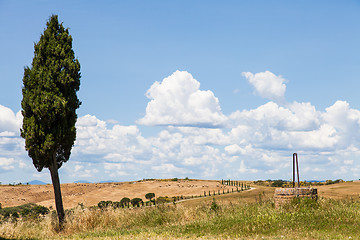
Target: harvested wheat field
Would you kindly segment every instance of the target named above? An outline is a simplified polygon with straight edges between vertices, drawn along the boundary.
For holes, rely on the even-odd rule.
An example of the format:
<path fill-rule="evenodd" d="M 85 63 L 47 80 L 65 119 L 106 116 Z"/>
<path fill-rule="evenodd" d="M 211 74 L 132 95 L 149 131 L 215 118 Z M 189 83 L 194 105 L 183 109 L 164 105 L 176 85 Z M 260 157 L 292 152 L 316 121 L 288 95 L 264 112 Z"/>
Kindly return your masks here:
<path fill-rule="evenodd" d="M 360 197 L 360 181 L 356 181 L 352 182 L 343 182 L 335 184 L 332 184 L 320 186 L 313 186 L 318 189 L 318 192 L 319 196 L 327 198 L 338 199 L 351 198 L 355 198 L 359 199 Z"/>
<path fill-rule="evenodd" d="M 181 196 L 202 195 L 206 192 L 221 191 L 233 188 L 236 189 L 236 187 L 222 185 L 219 181 L 203 180 L 179 180 L 177 181 L 153 180 L 147 181 L 124 182 L 112 183 L 77 183 L 61 184 L 63 202 L 66 209 L 72 208 L 81 203 L 87 206 L 92 206 L 103 200 L 119 201 L 124 197 L 132 198 L 139 197 L 146 201 L 145 194 L 151 192 L 155 193 L 156 197 L 163 196 Z M 7 207 L 16 206 L 28 203 L 33 203 L 55 209 L 53 188 L 51 184 L 46 185 L 20 185 L 16 186 L 0 185 L 0 202 L 3 207 Z"/>

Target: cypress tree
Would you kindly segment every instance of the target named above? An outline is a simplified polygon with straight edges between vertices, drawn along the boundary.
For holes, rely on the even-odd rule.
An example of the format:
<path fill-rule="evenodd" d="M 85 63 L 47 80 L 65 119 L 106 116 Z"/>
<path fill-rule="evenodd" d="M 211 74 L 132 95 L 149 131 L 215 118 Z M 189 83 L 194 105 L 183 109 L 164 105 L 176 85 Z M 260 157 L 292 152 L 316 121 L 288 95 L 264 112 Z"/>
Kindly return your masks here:
<path fill-rule="evenodd" d="M 40 173 L 44 168 L 48 168 L 50 172 L 54 190 L 56 209 L 61 227 L 65 216 L 62 200 L 58 170 L 63 164 L 69 160 L 71 152 L 76 136 L 76 130 L 75 125 L 77 118 L 76 109 L 78 109 L 81 103 L 78 99 L 76 93 L 79 89 L 80 85 L 80 62 L 75 58 L 72 46 L 72 38 L 68 30 L 63 27 L 62 23 L 59 24 L 57 15 L 52 15 L 46 24 L 47 26 L 40 38 L 39 42 L 34 44 L 34 56 L 31 67 L 25 67 L 24 71 L 22 92 L 23 96 L 21 104 L 22 108 L 23 122 L 21 131 L 21 135 L 25 140 L 25 148 L 32 159 L 34 166 Z"/>

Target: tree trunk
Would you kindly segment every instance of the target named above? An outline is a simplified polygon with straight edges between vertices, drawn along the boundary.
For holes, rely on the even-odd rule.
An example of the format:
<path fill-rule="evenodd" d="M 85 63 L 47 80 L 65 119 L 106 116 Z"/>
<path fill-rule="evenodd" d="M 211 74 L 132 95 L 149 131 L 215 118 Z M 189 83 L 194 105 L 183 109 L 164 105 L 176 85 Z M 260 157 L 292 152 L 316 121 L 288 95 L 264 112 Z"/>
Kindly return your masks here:
<path fill-rule="evenodd" d="M 63 205 L 61 193 L 60 183 L 56 158 L 56 154 L 54 151 L 51 163 L 49 167 L 49 168 L 51 175 L 52 182 L 54 190 L 55 198 L 56 209 L 57 211 L 59 222 L 60 227 L 62 227 L 64 220 L 65 215 Z"/>

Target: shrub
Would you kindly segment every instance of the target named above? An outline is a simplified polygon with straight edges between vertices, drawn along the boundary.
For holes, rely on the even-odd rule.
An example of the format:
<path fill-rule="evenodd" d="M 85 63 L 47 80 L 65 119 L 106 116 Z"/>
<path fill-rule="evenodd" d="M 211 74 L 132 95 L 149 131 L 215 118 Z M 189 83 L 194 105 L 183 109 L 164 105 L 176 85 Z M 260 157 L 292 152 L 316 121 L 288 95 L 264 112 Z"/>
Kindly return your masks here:
<path fill-rule="evenodd" d="M 36 206 L 32 209 L 33 213 L 38 214 L 36 215 L 42 214 L 40 215 L 45 215 L 49 213 L 50 212 L 48 208 L 43 206 L 38 205 Z"/>
<path fill-rule="evenodd" d="M 101 201 L 98 203 L 98 207 L 101 209 L 103 209 L 107 208 L 107 207 L 112 205 L 112 201 Z"/>
<path fill-rule="evenodd" d="M 124 208 L 125 206 L 129 207 L 130 199 L 126 197 L 125 197 L 123 198 L 122 198 L 120 202 L 122 207 Z"/>
<path fill-rule="evenodd" d="M 276 180 L 272 182 L 271 187 L 283 187 L 283 186 L 286 182 L 286 181 L 279 179 L 280 180 Z"/>
<path fill-rule="evenodd" d="M 18 221 L 16 220 L 20 217 L 18 213 L 19 212 L 15 212 L 11 214 L 13 215 L 11 216 L 13 221 Z"/>
<path fill-rule="evenodd" d="M 151 202 L 151 199 L 155 197 L 155 193 L 147 193 L 145 196 L 145 198 L 150 200 Z"/>
<path fill-rule="evenodd" d="M 26 208 L 24 209 L 19 213 L 23 216 L 26 216 L 30 214 L 31 210 L 30 212 L 30 209 Z"/>
<path fill-rule="evenodd" d="M 166 196 L 164 197 L 161 196 L 157 198 L 156 201 L 158 204 L 163 204 L 167 202 L 172 202 L 173 200 L 173 199 Z M 181 198 L 177 196 L 177 198 L 176 196 L 177 200 L 178 200 Z"/>
<path fill-rule="evenodd" d="M 332 180 L 326 180 L 325 185 L 334 184 L 339 183 L 344 181 L 342 179 L 338 179 L 334 181 Z"/>
<path fill-rule="evenodd" d="M 40 214 L 45 215 L 49 213 L 49 209 L 43 206 L 38 205 L 34 204 L 30 203 L 32 204 L 26 204 L 14 207 L 9 207 L 0 209 L 0 215 L 3 215 L 4 218 L 7 218 L 11 216 L 13 220 L 15 220 L 19 217 L 19 213 L 23 218 L 32 219 L 36 219 Z"/>
<path fill-rule="evenodd" d="M 122 203 L 118 201 L 112 203 L 112 207 L 115 209 L 123 207 Z"/>
<path fill-rule="evenodd" d="M 216 212 L 217 212 L 217 211 L 219 208 L 218 204 L 216 203 L 215 198 L 213 198 L 213 202 L 211 204 L 210 209 Z"/>
<path fill-rule="evenodd" d="M 140 204 L 144 203 L 142 202 L 144 201 L 140 198 L 134 198 L 130 200 L 133 207 L 140 207 Z"/>

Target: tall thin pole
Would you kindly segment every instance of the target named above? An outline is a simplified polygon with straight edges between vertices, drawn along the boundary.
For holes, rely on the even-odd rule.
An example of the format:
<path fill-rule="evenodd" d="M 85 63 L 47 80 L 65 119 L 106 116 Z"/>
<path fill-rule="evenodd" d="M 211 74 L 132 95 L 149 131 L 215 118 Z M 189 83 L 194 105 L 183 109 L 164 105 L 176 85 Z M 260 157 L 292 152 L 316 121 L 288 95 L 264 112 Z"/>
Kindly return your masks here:
<path fill-rule="evenodd" d="M 295 187 L 295 163 L 296 165 L 297 177 L 298 187 L 300 187 L 299 174 L 298 159 L 297 153 L 294 153 L 293 156 L 293 187 Z"/>
<path fill-rule="evenodd" d="M 296 156 L 296 160 L 297 174 L 298 183 L 298 187 L 300 187 L 299 174 L 298 158 L 297 153 Z"/>
<path fill-rule="evenodd" d="M 293 189 L 295 186 L 295 157 L 296 153 L 294 153 L 293 156 Z"/>

